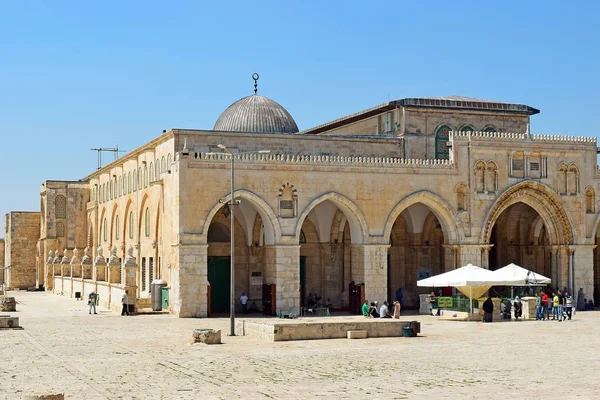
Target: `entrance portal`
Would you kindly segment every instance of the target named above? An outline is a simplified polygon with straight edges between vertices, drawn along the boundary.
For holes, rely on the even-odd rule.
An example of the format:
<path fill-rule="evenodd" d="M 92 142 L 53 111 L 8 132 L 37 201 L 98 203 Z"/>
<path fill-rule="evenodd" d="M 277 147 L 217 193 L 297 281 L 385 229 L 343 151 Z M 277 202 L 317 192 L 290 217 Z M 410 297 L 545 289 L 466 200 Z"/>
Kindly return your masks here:
<path fill-rule="evenodd" d="M 229 312 L 230 294 L 230 257 L 208 257 L 208 280 L 211 286 L 211 313 L 225 313 Z"/>

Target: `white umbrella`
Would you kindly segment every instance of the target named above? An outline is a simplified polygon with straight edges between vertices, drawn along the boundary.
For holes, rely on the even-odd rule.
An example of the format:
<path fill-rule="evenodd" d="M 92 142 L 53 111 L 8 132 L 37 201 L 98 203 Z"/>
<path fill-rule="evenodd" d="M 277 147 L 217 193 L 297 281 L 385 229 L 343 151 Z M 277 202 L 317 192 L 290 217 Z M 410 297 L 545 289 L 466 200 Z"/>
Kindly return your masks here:
<path fill-rule="evenodd" d="M 498 285 L 515 286 L 524 286 L 540 284 L 547 284 L 551 283 L 551 279 L 515 264 L 512 263 L 493 272 L 495 278 L 499 281 Z"/>
<path fill-rule="evenodd" d="M 479 297 L 492 286 L 498 284 L 498 279 L 491 271 L 469 264 L 463 267 L 425 279 L 417 281 L 417 286 L 424 287 L 446 287 L 450 286 L 455 287 L 464 294 L 471 300 L 475 291 L 475 297 Z M 470 301 L 471 312 L 472 314 L 472 301 Z"/>

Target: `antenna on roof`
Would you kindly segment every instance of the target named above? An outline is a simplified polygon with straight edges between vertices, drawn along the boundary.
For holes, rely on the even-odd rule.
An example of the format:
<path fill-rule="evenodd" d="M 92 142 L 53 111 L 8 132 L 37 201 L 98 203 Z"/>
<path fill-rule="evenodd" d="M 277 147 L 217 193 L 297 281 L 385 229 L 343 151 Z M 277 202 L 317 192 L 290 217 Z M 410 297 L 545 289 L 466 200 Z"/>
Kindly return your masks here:
<path fill-rule="evenodd" d="M 101 169 L 102 167 L 102 152 L 113 152 L 114 156 L 114 160 L 117 160 L 119 156 L 119 153 L 127 152 L 124 150 L 119 149 L 118 145 L 114 148 L 93 148 L 90 150 L 99 152 L 98 153 L 98 165 L 97 169 Z"/>
<path fill-rule="evenodd" d="M 257 94 L 258 89 L 257 88 L 257 82 L 259 78 L 259 74 L 258 73 L 254 73 L 252 76 L 252 78 L 254 81 L 254 94 Z"/>

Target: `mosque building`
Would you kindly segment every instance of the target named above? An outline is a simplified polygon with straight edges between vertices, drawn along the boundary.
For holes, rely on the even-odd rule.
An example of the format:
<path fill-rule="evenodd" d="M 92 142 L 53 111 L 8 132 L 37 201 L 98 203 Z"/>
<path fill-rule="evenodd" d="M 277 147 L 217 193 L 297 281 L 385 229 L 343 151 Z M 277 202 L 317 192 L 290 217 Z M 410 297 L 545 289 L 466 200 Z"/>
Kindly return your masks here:
<path fill-rule="evenodd" d="M 178 317 L 201 317 L 229 311 L 231 242 L 234 237 L 235 299 L 246 291 L 252 303 L 269 311 L 301 306 L 310 292 L 330 300 L 334 308 L 354 310 L 357 302 L 391 299 L 399 286 L 403 289 L 405 308 L 419 308 L 419 295 L 428 289 L 416 287 L 416 280 L 472 263 L 492 270 L 513 262 L 552 278 L 553 286 L 583 289 L 588 297 L 598 290 L 600 257 L 597 249 L 599 217 L 595 195 L 599 188 L 596 138 L 530 134 L 530 117 L 540 112 L 531 106 L 461 97 L 406 98 L 388 102 L 302 131 L 286 108 L 259 93 L 234 101 L 218 118 L 212 129 L 172 129 L 77 181 L 45 181 L 40 189 L 39 231 L 30 234 L 36 264 L 12 265 L 11 272 L 30 271 L 22 286 L 37 286 L 67 296 L 96 291 L 103 305 L 117 310 L 124 290 L 141 308 L 150 299 L 153 279 L 163 279 L 169 287 L 167 308 Z M 235 205 L 230 205 L 232 164 L 235 168 Z M 6 253 L 15 245 L 7 234 Z M 232 215 L 235 223 L 234 236 L 230 229 Z M 19 215 L 10 213 L 7 221 Z"/>

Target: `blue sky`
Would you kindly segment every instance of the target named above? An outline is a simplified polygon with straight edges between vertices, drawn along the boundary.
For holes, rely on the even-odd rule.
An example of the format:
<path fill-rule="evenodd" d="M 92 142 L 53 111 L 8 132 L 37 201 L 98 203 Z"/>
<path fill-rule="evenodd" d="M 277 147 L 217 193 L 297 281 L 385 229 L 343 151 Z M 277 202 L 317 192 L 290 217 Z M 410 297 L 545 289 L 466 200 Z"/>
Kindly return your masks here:
<path fill-rule="evenodd" d="M 294 1 L 226 1 L 199 2 L 111 1 L 96 2 L 58 1 L 0 1 L 0 160 L 2 169 L 0 214 L 13 210 L 39 210 L 39 185 L 46 179 L 78 180 L 94 170 L 98 159 L 89 148 L 118 146 L 129 151 L 156 137 L 163 129 L 184 128 L 210 129 L 222 111 L 232 102 L 253 92 L 251 73 L 260 73 L 259 93 L 276 100 L 290 111 L 301 130 L 394 99 L 406 97 L 457 95 L 528 104 L 543 111 L 532 118 L 532 132 L 597 136 L 596 117 L 600 104 L 598 99 L 600 62 L 600 2 L 514 1 L 491 2 L 429 1 L 412 2 Z"/>

